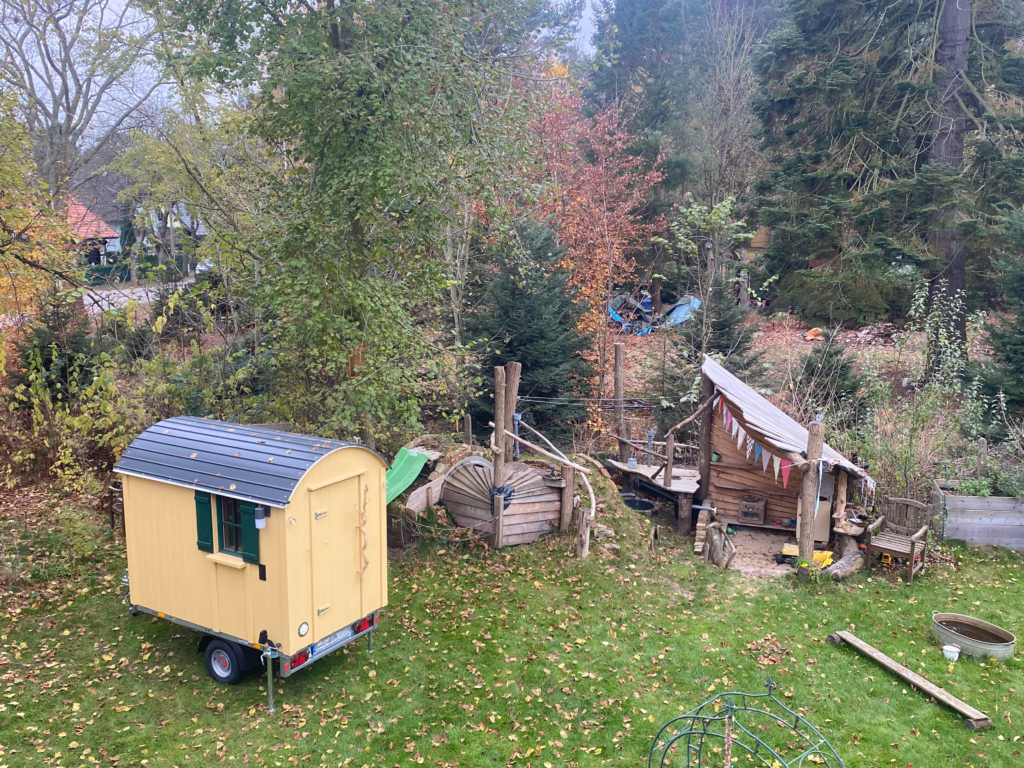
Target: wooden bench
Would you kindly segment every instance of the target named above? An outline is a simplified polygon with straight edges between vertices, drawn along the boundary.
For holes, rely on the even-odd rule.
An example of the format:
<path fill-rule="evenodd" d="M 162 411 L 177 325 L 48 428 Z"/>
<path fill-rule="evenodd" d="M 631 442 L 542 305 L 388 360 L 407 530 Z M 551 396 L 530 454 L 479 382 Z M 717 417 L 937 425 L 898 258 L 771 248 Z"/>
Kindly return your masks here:
<path fill-rule="evenodd" d="M 891 498 L 887 496 L 883 498 L 882 510 L 883 514 L 867 528 L 866 549 L 868 569 L 870 573 L 872 551 L 908 559 L 906 582 L 912 582 L 914 575 L 923 570 L 928 546 L 929 531 L 932 517 L 930 505 L 904 498 Z"/>

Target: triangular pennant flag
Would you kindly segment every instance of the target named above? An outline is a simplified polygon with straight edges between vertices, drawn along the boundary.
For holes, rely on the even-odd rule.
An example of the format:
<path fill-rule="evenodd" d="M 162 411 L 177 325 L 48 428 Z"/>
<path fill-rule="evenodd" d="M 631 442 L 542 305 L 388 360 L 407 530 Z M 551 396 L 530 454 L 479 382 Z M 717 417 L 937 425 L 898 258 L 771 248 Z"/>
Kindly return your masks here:
<path fill-rule="evenodd" d="M 765 473 L 767 469 L 769 461 L 773 456 L 766 450 L 762 449 L 762 453 L 761 457 L 763 468 L 763 473 Z"/>
<path fill-rule="evenodd" d="M 746 436 L 745 430 L 741 427 L 738 427 L 737 436 L 737 449 L 740 449 Z"/>
<path fill-rule="evenodd" d="M 749 460 L 751 452 L 755 445 L 753 439 L 748 436 L 746 438 L 746 458 Z"/>
<path fill-rule="evenodd" d="M 731 413 L 728 409 L 724 409 L 724 422 L 726 429 L 729 429 L 732 422 L 732 418 Z"/>
<path fill-rule="evenodd" d="M 755 463 L 759 461 L 761 456 L 762 450 L 761 446 L 755 443 L 754 448 L 754 459 Z"/>
<path fill-rule="evenodd" d="M 775 481 L 778 482 L 778 479 L 780 467 L 780 459 L 777 455 L 772 457 L 774 471 Z"/>
<path fill-rule="evenodd" d="M 719 396 L 716 396 L 714 400 L 712 406 L 712 410 L 713 410 L 718 407 L 719 402 L 723 399 Z"/>
<path fill-rule="evenodd" d="M 788 460 L 783 459 L 780 463 L 783 480 L 783 483 L 784 489 L 788 483 L 788 480 L 792 463 Z"/>
<path fill-rule="evenodd" d="M 720 396 L 719 398 L 719 402 L 718 404 L 723 412 L 723 413 L 727 410 L 726 407 L 724 398 Z"/>
<path fill-rule="evenodd" d="M 732 436 L 736 436 L 740 429 L 738 421 L 737 422 L 734 418 L 731 423 L 731 432 Z"/>

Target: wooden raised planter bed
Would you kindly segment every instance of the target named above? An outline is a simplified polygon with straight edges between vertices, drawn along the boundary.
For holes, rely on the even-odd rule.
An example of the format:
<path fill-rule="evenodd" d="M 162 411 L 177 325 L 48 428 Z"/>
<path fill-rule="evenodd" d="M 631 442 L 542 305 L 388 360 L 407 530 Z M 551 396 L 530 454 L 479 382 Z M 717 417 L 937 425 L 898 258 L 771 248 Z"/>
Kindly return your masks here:
<path fill-rule="evenodd" d="M 1012 497 L 985 497 L 952 495 L 942 480 L 934 483 L 933 494 L 934 507 L 938 514 L 939 531 L 943 540 L 955 539 L 977 544 L 993 544 L 1024 551 L 1024 502 Z"/>

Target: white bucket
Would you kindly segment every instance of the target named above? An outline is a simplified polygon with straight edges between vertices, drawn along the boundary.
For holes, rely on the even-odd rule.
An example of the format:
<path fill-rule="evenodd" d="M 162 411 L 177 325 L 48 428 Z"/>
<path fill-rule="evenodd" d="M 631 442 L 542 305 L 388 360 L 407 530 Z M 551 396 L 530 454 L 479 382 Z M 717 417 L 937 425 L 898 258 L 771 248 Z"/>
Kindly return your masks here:
<path fill-rule="evenodd" d="M 627 467 L 630 469 L 638 469 L 638 464 L 636 457 L 630 457 L 627 461 Z"/>
<path fill-rule="evenodd" d="M 944 656 L 948 661 L 957 662 L 960 652 L 960 647 L 955 645 L 944 645 L 942 648 Z"/>

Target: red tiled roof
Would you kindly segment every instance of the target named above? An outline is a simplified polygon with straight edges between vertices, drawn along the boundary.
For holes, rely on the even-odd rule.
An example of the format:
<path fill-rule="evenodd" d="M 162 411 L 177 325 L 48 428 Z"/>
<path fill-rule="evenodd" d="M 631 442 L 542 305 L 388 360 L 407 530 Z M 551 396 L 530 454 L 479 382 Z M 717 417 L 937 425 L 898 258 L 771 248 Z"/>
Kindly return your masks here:
<path fill-rule="evenodd" d="M 84 239 L 103 239 L 116 238 L 120 235 L 88 210 L 83 204 L 73 197 L 70 197 L 68 207 L 67 218 L 68 224 L 77 237 Z"/>

